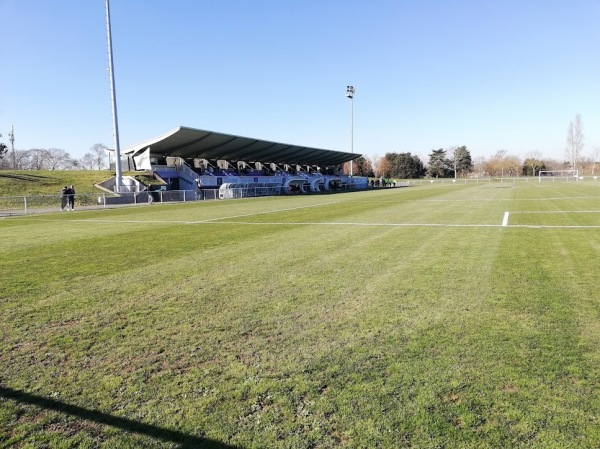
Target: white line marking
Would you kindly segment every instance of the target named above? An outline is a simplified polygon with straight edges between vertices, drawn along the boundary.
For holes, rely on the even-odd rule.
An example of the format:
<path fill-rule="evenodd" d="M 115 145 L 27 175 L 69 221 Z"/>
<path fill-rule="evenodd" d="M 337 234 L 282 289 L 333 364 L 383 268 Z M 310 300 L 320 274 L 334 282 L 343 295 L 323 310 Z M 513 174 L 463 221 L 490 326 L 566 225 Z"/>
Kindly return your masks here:
<path fill-rule="evenodd" d="M 218 225 L 222 224 L 235 225 L 243 224 L 244 225 L 280 225 L 284 226 L 293 225 L 314 225 L 337 226 L 353 226 L 376 227 L 435 227 L 478 228 L 499 228 L 503 226 L 499 224 L 459 224 L 437 223 L 372 223 L 350 222 L 256 222 L 227 221 L 223 222 L 200 222 L 197 224 L 214 224 Z M 588 228 L 595 229 L 600 228 L 600 225 L 511 225 L 510 228 Z"/>
<path fill-rule="evenodd" d="M 514 228 L 530 228 L 532 229 L 543 228 L 566 229 L 596 229 L 600 228 L 600 225 L 514 225 L 514 224 L 509 227 Z"/>
<path fill-rule="evenodd" d="M 497 202 L 501 201 L 520 202 L 543 202 L 561 200 L 588 199 L 600 199 L 600 197 L 596 196 L 584 196 L 580 197 L 565 197 L 543 198 L 530 198 L 526 199 L 506 198 L 480 198 L 458 199 L 425 199 L 419 201 L 426 202 Z M 352 200 L 353 202 L 356 200 Z"/>
<path fill-rule="evenodd" d="M 502 226 L 505 227 L 508 225 L 509 212 L 505 212 L 504 215 L 502 223 Z"/>
<path fill-rule="evenodd" d="M 136 224 L 167 224 L 179 225 L 183 224 L 194 225 L 257 225 L 262 226 L 267 225 L 278 226 L 305 226 L 309 225 L 316 226 L 352 226 L 375 227 L 434 227 L 477 228 L 501 228 L 502 224 L 460 224 L 438 223 L 374 223 L 352 222 L 255 222 L 233 221 L 214 221 L 218 219 L 207 221 L 194 221 L 172 220 L 156 221 L 158 220 L 113 220 L 91 219 L 81 219 L 63 220 L 34 218 L 24 217 L 23 219 L 42 221 L 60 222 L 65 224 L 70 223 L 96 223 L 117 224 L 121 223 Z M 541 229 L 545 228 L 560 229 L 564 228 L 573 229 L 599 229 L 600 225 L 517 225 L 513 224 L 508 227 L 512 228 L 524 228 Z"/>
<path fill-rule="evenodd" d="M 553 211 L 514 211 L 511 213 L 520 214 L 560 214 L 565 213 L 565 214 L 588 213 L 600 213 L 600 210 L 557 210 Z"/>
<path fill-rule="evenodd" d="M 239 224 L 250 225 L 313 225 L 336 226 L 353 226 L 376 227 L 500 227 L 500 225 L 494 224 L 456 224 L 434 223 L 373 223 L 351 222 L 251 222 L 228 221 L 224 222 L 199 223 L 202 224 L 228 224 L 235 225 Z"/>

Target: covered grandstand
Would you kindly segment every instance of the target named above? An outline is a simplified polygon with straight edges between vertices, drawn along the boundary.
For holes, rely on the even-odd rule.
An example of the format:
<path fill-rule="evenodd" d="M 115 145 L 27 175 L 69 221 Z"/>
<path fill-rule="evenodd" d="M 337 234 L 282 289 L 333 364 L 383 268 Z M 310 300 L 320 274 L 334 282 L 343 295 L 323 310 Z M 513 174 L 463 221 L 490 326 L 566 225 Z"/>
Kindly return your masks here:
<path fill-rule="evenodd" d="M 276 194 L 320 192 L 361 189 L 367 189 L 367 177 L 345 176 L 343 168 L 345 163 L 362 155 L 358 154 L 274 142 L 181 126 L 160 136 L 125 149 L 122 153 L 123 165 L 130 170 L 152 171 L 159 179 L 164 180 L 166 190 L 198 190 L 198 186 L 207 190 L 219 190 L 219 197 L 236 197 L 235 193 L 225 191 L 230 188 L 237 189 L 253 188 L 252 192 L 260 192 L 260 196 Z"/>

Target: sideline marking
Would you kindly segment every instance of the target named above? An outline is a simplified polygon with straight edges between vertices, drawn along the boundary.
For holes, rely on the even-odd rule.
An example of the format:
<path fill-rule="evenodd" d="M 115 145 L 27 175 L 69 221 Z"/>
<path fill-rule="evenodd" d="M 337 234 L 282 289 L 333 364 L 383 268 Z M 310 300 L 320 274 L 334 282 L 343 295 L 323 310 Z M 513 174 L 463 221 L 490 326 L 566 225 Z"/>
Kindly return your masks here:
<path fill-rule="evenodd" d="M 509 212 L 505 212 L 504 215 L 502 223 L 502 226 L 505 227 L 508 225 Z"/>
<path fill-rule="evenodd" d="M 511 213 L 518 214 L 564 214 L 587 213 L 600 213 L 600 210 L 557 210 L 553 211 L 515 211 Z"/>
<path fill-rule="evenodd" d="M 371 223 L 349 222 L 257 222 L 226 221 L 222 222 L 200 222 L 197 224 L 224 224 L 237 225 L 241 224 L 248 225 L 306 225 L 353 226 L 376 227 L 423 227 L 474 228 L 500 228 L 504 226 L 497 224 L 459 224 L 437 223 Z M 599 229 L 600 225 L 510 225 L 511 228 L 530 228 L 534 229 L 543 228 L 570 228 Z"/>
<path fill-rule="evenodd" d="M 590 199 L 600 199 L 600 197 L 596 196 L 582 196 L 578 197 L 564 197 L 542 198 L 524 198 L 520 199 L 510 198 L 480 198 L 458 199 L 424 199 L 419 201 L 426 202 L 487 202 L 485 201 L 494 202 L 504 201 L 517 202 L 545 202 L 551 200 L 553 201 L 558 200 Z"/>
<path fill-rule="evenodd" d="M 500 224 L 462 224 L 440 223 L 376 223 L 354 222 L 256 222 L 234 221 L 216 221 L 217 219 L 202 221 L 166 220 L 162 221 L 154 220 L 113 220 L 91 219 L 73 219 L 69 221 L 26 217 L 22 219 L 27 219 L 41 221 L 48 221 L 65 223 L 97 223 L 114 224 L 118 223 L 141 224 L 161 224 L 216 225 L 256 225 L 260 226 L 267 225 L 291 226 L 298 225 L 304 226 L 308 225 L 339 226 L 387 227 L 436 227 L 459 228 L 499 228 L 504 227 Z M 515 228 L 548 229 L 599 229 L 600 225 L 536 225 L 514 224 L 506 227 Z"/>

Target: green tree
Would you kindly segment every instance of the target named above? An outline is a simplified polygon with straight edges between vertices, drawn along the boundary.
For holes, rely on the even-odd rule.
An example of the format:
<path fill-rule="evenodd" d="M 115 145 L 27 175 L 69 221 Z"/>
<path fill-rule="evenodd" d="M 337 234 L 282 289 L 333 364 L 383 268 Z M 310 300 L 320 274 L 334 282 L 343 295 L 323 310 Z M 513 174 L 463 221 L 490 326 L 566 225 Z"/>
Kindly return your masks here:
<path fill-rule="evenodd" d="M 523 163 L 523 170 L 522 172 L 524 176 L 537 176 L 539 173 L 539 171 L 546 170 L 546 167 L 544 162 L 534 157 L 530 157 L 525 159 Z"/>
<path fill-rule="evenodd" d="M 384 158 L 389 161 L 390 169 L 390 176 L 406 179 L 414 179 L 419 178 L 425 174 L 425 168 L 423 163 L 417 155 L 413 155 L 409 152 L 407 153 L 387 153 Z"/>
<path fill-rule="evenodd" d="M 469 151 L 465 145 L 454 149 L 451 154 L 451 159 L 449 159 L 449 165 L 452 169 L 455 178 L 459 176 L 466 176 L 466 174 L 472 171 L 473 165 L 472 159 Z"/>
<path fill-rule="evenodd" d="M 6 153 L 7 151 L 7 146 L 5 144 L 1 143 L 0 144 L 0 159 L 2 159 Z"/>
<path fill-rule="evenodd" d="M 447 177 L 449 172 L 447 163 L 446 154 L 446 150 L 440 148 L 440 149 L 432 151 L 429 157 L 428 167 L 427 171 L 429 176 L 437 178 L 443 178 Z"/>
<path fill-rule="evenodd" d="M 359 176 L 366 176 L 373 177 L 375 176 L 373 168 L 371 162 L 367 159 L 362 156 L 353 161 L 354 165 L 353 169 L 354 175 Z"/>

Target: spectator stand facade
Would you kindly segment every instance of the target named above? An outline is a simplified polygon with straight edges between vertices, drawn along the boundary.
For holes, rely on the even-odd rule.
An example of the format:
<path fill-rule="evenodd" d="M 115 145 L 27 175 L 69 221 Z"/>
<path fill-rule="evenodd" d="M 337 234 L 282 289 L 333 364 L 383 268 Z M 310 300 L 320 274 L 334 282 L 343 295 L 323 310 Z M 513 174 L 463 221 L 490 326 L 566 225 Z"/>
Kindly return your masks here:
<path fill-rule="evenodd" d="M 343 190 L 359 190 L 368 188 L 368 179 L 364 177 L 351 177 L 344 174 L 343 169 L 344 163 L 362 156 L 358 154 L 279 143 L 203 130 L 181 126 L 161 136 L 128 148 L 122 152 L 122 166 L 134 171 L 150 171 L 165 182 L 163 190 L 172 191 L 196 191 L 200 182 L 202 190 L 218 192 L 218 198 L 234 198 L 242 196 L 258 196 L 292 194 L 321 193 Z"/>

